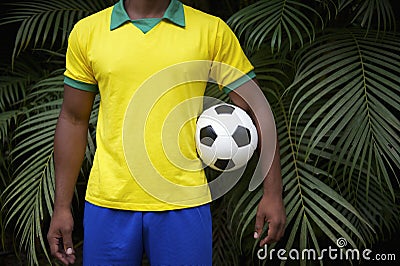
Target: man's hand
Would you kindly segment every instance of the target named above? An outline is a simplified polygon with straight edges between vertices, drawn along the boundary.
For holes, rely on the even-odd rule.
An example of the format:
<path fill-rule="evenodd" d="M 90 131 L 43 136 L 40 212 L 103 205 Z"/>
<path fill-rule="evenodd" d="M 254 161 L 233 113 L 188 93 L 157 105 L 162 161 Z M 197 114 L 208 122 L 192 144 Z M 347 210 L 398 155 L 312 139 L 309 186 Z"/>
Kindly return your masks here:
<path fill-rule="evenodd" d="M 66 265 L 73 264 L 75 261 L 75 253 L 73 248 L 72 237 L 73 225 L 74 223 L 71 211 L 69 210 L 55 210 L 53 214 L 47 238 L 50 246 L 51 254 L 56 258 Z"/>
<path fill-rule="evenodd" d="M 260 201 L 257 209 L 255 226 L 254 237 L 255 239 L 259 239 L 261 235 L 266 221 L 268 224 L 267 236 L 260 241 L 260 246 L 265 246 L 263 245 L 279 241 L 284 234 L 286 222 L 286 213 L 283 201 L 282 192 L 283 190 L 279 154 L 279 145 L 277 140 L 274 159 L 267 175 L 263 182 L 263 196 Z"/>
<path fill-rule="evenodd" d="M 265 193 L 260 201 L 257 209 L 255 226 L 254 237 L 256 239 L 260 239 L 265 222 L 268 222 L 268 227 L 267 236 L 260 241 L 260 246 L 264 246 L 266 244 L 270 244 L 274 242 L 279 241 L 283 235 L 285 230 L 286 216 L 282 198 L 281 194 L 277 196 L 274 192 L 273 194 L 266 195 Z"/>
<path fill-rule="evenodd" d="M 256 221 L 254 235 L 255 240 L 261 237 L 263 228 L 266 221 L 268 224 L 268 229 L 267 236 L 260 241 L 260 246 L 278 241 L 284 234 L 286 219 L 286 215 L 282 197 L 282 181 L 280 163 L 279 143 L 278 138 L 275 143 L 270 141 L 272 137 L 271 133 L 271 129 L 277 128 L 274 122 L 273 114 L 269 107 L 266 99 L 259 87 L 256 80 L 252 80 L 245 83 L 229 93 L 229 96 L 232 102 L 243 109 L 250 115 L 254 122 L 258 132 L 259 141 L 258 150 L 260 154 L 259 160 L 264 163 L 260 164 L 261 169 L 260 174 L 264 177 L 263 186 L 263 196 L 258 206 L 256 217 Z M 272 158 L 272 162 L 269 168 L 268 163 Z M 275 145 L 275 151 L 272 145 Z"/>
<path fill-rule="evenodd" d="M 95 93 L 85 91 L 64 85 L 64 98 L 56 128 L 54 140 L 55 181 L 54 213 L 53 214 L 47 238 L 50 246 L 51 254 L 66 265 L 75 263 L 75 256 L 72 241 L 72 232 L 74 223 L 70 207 L 74 193 L 75 185 L 80 171 L 86 148 L 87 142 L 87 136 L 89 120 L 95 96 Z"/>

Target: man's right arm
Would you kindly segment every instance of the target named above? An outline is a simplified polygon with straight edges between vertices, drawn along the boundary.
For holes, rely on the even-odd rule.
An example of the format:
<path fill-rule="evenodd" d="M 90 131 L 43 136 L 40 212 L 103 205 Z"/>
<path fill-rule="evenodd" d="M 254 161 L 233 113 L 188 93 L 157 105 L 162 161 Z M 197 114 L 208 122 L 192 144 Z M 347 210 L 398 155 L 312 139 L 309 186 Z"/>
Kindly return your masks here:
<path fill-rule="evenodd" d="M 67 265 L 74 263 L 75 259 L 73 248 L 72 240 L 73 220 L 71 210 L 71 204 L 77 179 L 84 156 L 87 143 L 88 124 L 95 96 L 95 93 L 79 90 L 64 84 L 64 98 L 56 128 L 54 143 L 55 177 L 55 193 L 54 210 L 49 230 L 47 237 L 49 242 L 51 253 L 62 262 Z"/>

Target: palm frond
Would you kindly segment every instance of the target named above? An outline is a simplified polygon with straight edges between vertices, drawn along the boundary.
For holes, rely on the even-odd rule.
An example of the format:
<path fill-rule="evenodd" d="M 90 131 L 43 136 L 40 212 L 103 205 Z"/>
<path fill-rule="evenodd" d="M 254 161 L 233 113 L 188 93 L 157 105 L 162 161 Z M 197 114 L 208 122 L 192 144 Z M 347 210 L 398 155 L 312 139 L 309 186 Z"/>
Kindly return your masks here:
<path fill-rule="evenodd" d="M 54 196 L 54 173 L 53 150 L 53 140 L 54 132 L 62 100 L 56 98 L 51 101 L 44 101 L 37 97 L 36 94 L 46 95 L 56 92 L 59 96 L 62 91 L 62 78 L 51 82 L 52 88 L 46 79 L 41 81 L 33 86 L 26 98 L 27 102 L 26 106 L 34 106 L 29 109 L 25 110 L 24 121 L 17 126 L 13 140 L 17 144 L 11 152 L 10 156 L 15 169 L 14 173 L 15 177 L 12 182 L 8 185 L 4 193 L 5 202 L 3 208 L 7 209 L 6 218 L 6 225 L 14 227 L 19 238 L 20 248 L 26 250 L 28 259 L 31 264 L 38 264 L 36 241 L 39 241 L 45 256 L 50 260 L 46 250 L 45 242 L 42 231 L 43 220 L 51 215 Z"/>
<path fill-rule="evenodd" d="M 21 23 L 16 36 L 15 45 L 13 55 L 14 59 L 20 52 L 24 50 L 32 43 L 34 47 L 52 47 L 58 39 L 60 47 L 64 47 L 69 33 L 72 29 L 73 25 L 80 19 L 88 15 L 96 12 L 106 7 L 107 3 L 101 0 L 93 1 L 61 0 L 53 1 L 39 0 L 34 2 L 24 2 L 10 3 L 12 10 L 0 22 L 0 26 L 16 22 Z"/>
<path fill-rule="evenodd" d="M 359 231 L 359 229 L 353 226 L 351 219 L 356 219 L 365 226 L 367 224 L 366 220 L 362 217 L 352 204 L 336 191 L 333 186 L 328 186 L 325 182 L 333 178 L 320 166 L 313 165 L 311 160 L 305 156 L 306 154 L 308 141 L 301 142 L 295 141 L 296 137 L 295 132 L 290 129 L 289 119 L 286 119 L 286 133 L 284 130 L 282 136 L 285 144 L 282 149 L 282 172 L 285 189 L 287 193 L 284 199 L 288 215 L 288 224 L 292 222 L 299 221 L 302 225 L 304 230 L 312 235 L 316 233 L 313 228 L 309 223 L 311 221 L 334 242 L 339 237 L 345 237 L 353 247 L 359 246 L 356 243 L 361 243 L 365 245 L 364 238 Z M 340 206 L 346 210 L 346 212 L 338 212 L 336 206 Z M 290 234 L 295 234 L 298 229 L 293 227 Z M 290 241 L 288 241 L 286 248 L 289 248 Z M 313 240 L 315 246 L 318 247 L 317 243 Z M 302 232 L 302 238 L 306 237 Z M 290 132 L 286 137 L 287 132 Z M 292 237 L 293 241 L 296 238 Z M 351 236 L 354 235 L 355 239 Z"/>
<path fill-rule="evenodd" d="M 6 75 L 4 76 L 0 76 L 0 111 L 4 111 L 8 109 L 17 103 L 25 97 L 25 89 L 28 83 L 27 77 L 17 75 L 13 76 Z"/>
<path fill-rule="evenodd" d="M 42 79 L 34 84 L 28 91 L 30 93 L 26 97 L 26 101 L 35 105 L 42 104 L 48 104 L 51 106 L 53 100 L 60 99 L 63 91 L 63 86 L 64 75 L 63 77 L 64 68 L 55 70 L 47 76 Z M 31 109 L 31 112 L 39 110 L 45 106 L 39 105 L 38 108 Z"/>
<path fill-rule="evenodd" d="M 394 199 L 394 191 L 392 182 L 389 177 L 391 173 L 396 177 L 396 169 L 400 169 L 400 141 L 398 137 L 400 130 L 400 123 L 394 112 L 399 112 L 400 96 L 400 81 L 395 73 L 400 73 L 399 41 L 397 37 L 385 37 L 378 40 L 374 37 L 366 36 L 364 31 L 341 33 L 332 33 L 318 39 L 314 44 L 299 51 L 298 56 L 298 71 L 293 84 L 289 90 L 293 92 L 291 112 L 291 122 L 296 130 L 301 132 L 300 143 L 306 135 L 310 133 L 307 155 L 308 157 L 318 145 L 323 144 L 325 149 L 334 146 L 330 161 L 331 167 L 330 171 L 334 177 L 343 166 L 342 177 L 348 179 L 353 178 L 356 169 L 367 169 L 367 184 L 372 176 L 376 177 L 379 184 L 387 189 Z M 312 111 L 313 115 L 307 119 L 307 125 L 300 129 L 296 127 Z"/>
<path fill-rule="evenodd" d="M 213 231 L 213 265 L 230 265 L 234 266 L 239 264 L 238 256 L 239 256 L 232 232 L 229 220 L 228 219 L 228 205 L 225 197 L 217 202 L 212 202 L 212 209 Z"/>
<path fill-rule="evenodd" d="M 18 109 L 21 102 L 25 97 L 27 93 L 27 89 L 31 83 L 36 81 L 41 78 L 44 73 L 37 61 L 34 57 L 30 55 L 24 54 L 20 59 L 16 61 L 13 68 L 6 66 L 0 68 L 1 75 L 0 76 L 0 110 L 5 111 L 14 109 Z"/>
<path fill-rule="evenodd" d="M 378 31 L 383 30 L 384 32 L 394 30 L 396 29 L 396 18 L 390 0 L 365 0 L 361 1 L 349 0 L 350 1 L 339 1 L 339 10 L 341 11 L 347 8 L 352 8 L 354 16 L 351 21 L 351 23 L 356 23 L 362 27 L 367 29 L 367 32 L 374 29 Z"/>
<path fill-rule="evenodd" d="M 5 192 L 5 202 L 4 206 L 8 209 L 6 220 L 9 227 L 12 222 L 17 232 L 17 234 L 20 238 L 20 247 L 26 250 L 31 264 L 38 264 L 36 253 L 35 241 L 38 239 L 43 250 L 49 261 L 42 232 L 42 220 L 52 214 L 52 205 L 54 198 L 54 174 L 53 151 L 53 137 L 58 114 L 53 108 L 30 117 L 17 129 L 18 133 L 15 137 L 18 140 L 22 139 L 18 146 L 12 152 L 13 164 L 18 165 L 16 172 L 16 177 L 13 181 L 7 188 Z M 55 106 L 59 106 L 62 102 L 59 100 L 52 103 Z"/>
<path fill-rule="evenodd" d="M 6 160 L 4 156 L 4 154 L 3 153 L 1 157 L 0 155 L 0 195 L 1 195 L 3 191 L 11 181 L 11 180 L 8 174 L 8 170 L 6 164 Z M 0 215 L 0 225 L 2 220 Z M 0 203 L 2 200 L 0 196 L 0 198 Z"/>
<path fill-rule="evenodd" d="M 353 248 L 367 245 L 362 230 L 369 232 L 373 230 L 369 223 L 350 202 L 335 190 L 335 186 L 328 186 L 327 182 L 331 181 L 332 177 L 320 166 L 315 165 L 306 159 L 307 141 L 299 142 L 295 131 L 290 127 L 289 104 L 282 101 L 275 104 L 280 106 L 280 109 L 275 108 L 281 155 L 281 164 L 283 180 L 285 191 L 284 201 L 287 214 L 287 230 L 285 238 L 285 250 L 289 250 L 295 247 L 302 249 L 314 247 L 319 253 L 322 239 L 326 238 L 335 243 L 339 237 L 344 237 Z M 235 208 L 233 212 L 232 221 L 236 221 L 235 225 L 237 238 L 242 242 L 251 230 L 255 218 L 257 205 L 262 196 L 262 189 L 252 192 L 246 191 L 235 204 Z M 353 225 L 357 222 L 357 227 Z"/>
<path fill-rule="evenodd" d="M 309 5 L 304 4 L 300 1 L 290 0 L 261 0 L 237 12 L 228 20 L 228 24 L 230 24 L 239 37 L 244 37 L 245 41 L 245 46 L 252 50 L 261 46 L 266 39 L 270 40 L 271 51 L 280 50 L 285 38 L 287 40 L 291 49 L 298 41 L 302 46 L 306 37 L 311 41 L 315 38 L 315 31 L 316 23 L 309 18 L 314 17 L 320 21 L 322 28 L 324 23 L 320 14 Z"/>
<path fill-rule="evenodd" d="M 353 205 L 375 230 L 375 233 L 363 227 L 359 227 L 359 221 L 354 221 L 354 225 L 360 228 L 368 243 L 375 243 L 381 240 L 389 237 L 396 232 L 400 225 L 400 206 L 397 204 L 397 200 L 393 201 L 391 195 L 381 190 L 380 185 L 376 182 L 377 178 L 376 177 L 372 178 L 369 184 L 367 184 L 366 171 L 360 171 L 364 173 L 356 180 L 351 178 L 351 184 L 348 184 L 347 179 L 339 184 L 343 195 Z M 342 208 L 338 207 L 338 210 L 342 212 Z"/>
<path fill-rule="evenodd" d="M 54 171 L 53 148 L 54 133 L 62 102 L 63 80 L 63 69 L 59 69 L 46 78 L 36 83 L 30 90 L 26 98 L 27 102 L 26 106 L 31 106 L 25 112 L 24 121 L 19 124 L 13 137 L 13 141 L 18 144 L 12 150 L 11 155 L 15 177 L 4 192 L 4 203 L 3 210 L 7 210 L 6 219 L 7 226 L 13 226 L 19 239 L 20 248 L 27 251 L 28 258 L 31 264 L 38 264 L 37 257 L 37 246 L 36 241 L 38 241 L 46 257 L 50 261 L 47 252 L 42 230 L 43 221 L 48 220 L 52 213 L 54 197 Z M 92 134 L 89 134 L 89 146 L 86 155 L 88 160 L 92 158 L 95 149 Z"/>
<path fill-rule="evenodd" d="M 292 62 L 286 59 L 277 58 L 267 49 L 263 45 L 262 49 L 258 50 L 249 56 L 249 59 L 253 65 L 257 80 L 260 84 L 260 88 L 266 93 L 276 91 L 282 91 L 290 85 L 292 81 L 292 77 L 291 73 L 293 73 L 294 66 Z"/>
<path fill-rule="evenodd" d="M 336 3 L 338 2 L 335 0 L 317 0 L 323 8 L 327 13 L 327 20 L 329 21 L 335 18 L 336 16 L 339 12 L 340 7 L 340 3 Z"/>
<path fill-rule="evenodd" d="M 9 134 L 8 132 L 9 132 L 11 124 L 15 124 L 17 119 L 17 117 L 20 112 L 19 110 L 10 110 L 12 111 L 8 111 L 0 113 L 0 143 L 3 142 L 5 142 Z"/>

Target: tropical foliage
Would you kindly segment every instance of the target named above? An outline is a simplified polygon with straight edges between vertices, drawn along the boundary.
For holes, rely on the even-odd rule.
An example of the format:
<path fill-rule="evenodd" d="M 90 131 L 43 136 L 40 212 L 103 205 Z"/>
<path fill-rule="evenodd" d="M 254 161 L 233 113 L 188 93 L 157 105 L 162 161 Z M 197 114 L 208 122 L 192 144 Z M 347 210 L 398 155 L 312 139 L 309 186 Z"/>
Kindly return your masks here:
<path fill-rule="evenodd" d="M 228 23 L 237 34 L 254 66 L 258 79 L 275 115 L 280 146 L 285 205 L 287 214 L 287 227 L 285 237 L 275 246 L 287 249 L 314 248 L 319 251 L 329 245 L 334 245 L 339 237 L 344 237 L 348 243 L 347 247 L 369 247 L 374 243 L 390 239 L 398 230 L 400 223 L 399 195 L 400 143 L 399 133 L 400 129 L 400 39 L 396 31 L 395 0 L 276 0 L 242 1 L 207 1 L 208 12 L 229 17 Z M 3 232 L 13 230 L 16 245 L 26 253 L 30 264 L 39 264 L 38 254 L 43 254 L 49 261 L 44 236 L 52 209 L 54 193 L 53 135 L 62 99 L 64 60 L 67 36 L 73 25 L 79 19 L 110 5 L 114 1 L 40 0 L 33 2 L 20 0 L 10 5 L 11 10 L 0 22 L 0 26 L 13 23 L 18 25 L 11 65 L 2 65 L 0 80 L 0 182 L 1 204 L 0 227 Z M 253 158 L 241 183 L 223 198 L 214 203 L 214 265 L 238 265 L 267 262 L 256 259 L 258 245 L 252 238 L 256 206 L 263 193 L 259 188 L 250 192 L 247 188 L 254 162 L 258 158 Z M 94 136 L 99 99 L 97 98 L 90 123 L 87 151 L 76 193 L 75 212 L 79 210 L 82 192 L 95 150 Z M 224 97 L 210 89 L 208 93 L 214 97 Z M 210 170 L 209 176 L 217 175 Z"/>

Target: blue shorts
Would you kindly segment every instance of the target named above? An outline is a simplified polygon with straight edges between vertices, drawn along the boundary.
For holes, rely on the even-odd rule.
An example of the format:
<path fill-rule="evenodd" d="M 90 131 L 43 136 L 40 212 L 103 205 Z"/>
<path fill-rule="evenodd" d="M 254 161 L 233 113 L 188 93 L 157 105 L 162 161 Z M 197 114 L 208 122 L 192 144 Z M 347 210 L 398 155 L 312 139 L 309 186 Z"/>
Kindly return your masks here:
<path fill-rule="evenodd" d="M 127 211 L 104 208 L 85 202 L 84 223 L 83 265 L 141 265 L 144 251 L 151 265 L 212 265 L 212 228 L 210 208 L 209 204 L 196 207 L 179 210 L 152 212 Z"/>

